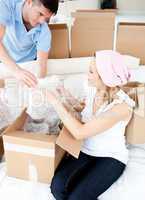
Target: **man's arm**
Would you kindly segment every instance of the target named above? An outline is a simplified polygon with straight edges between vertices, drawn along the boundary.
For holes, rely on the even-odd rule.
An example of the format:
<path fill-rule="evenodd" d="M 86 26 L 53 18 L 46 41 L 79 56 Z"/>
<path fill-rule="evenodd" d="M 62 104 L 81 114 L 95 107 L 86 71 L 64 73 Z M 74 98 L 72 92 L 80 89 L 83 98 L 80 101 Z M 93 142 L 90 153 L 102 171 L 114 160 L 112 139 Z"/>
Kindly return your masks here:
<path fill-rule="evenodd" d="M 40 68 L 39 73 L 39 78 L 43 78 L 46 77 L 47 73 L 47 64 L 49 52 L 38 51 L 37 54 L 37 59 L 39 66 L 39 70 Z"/>
<path fill-rule="evenodd" d="M 31 87 L 32 85 L 32 87 L 36 85 L 37 81 L 34 75 L 27 71 L 20 68 L 16 63 L 9 55 L 2 41 L 5 34 L 5 28 L 6 30 L 5 26 L 1 25 L 0 26 L 0 61 L 6 65 L 6 66 L 10 71 L 15 78 L 23 82 L 28 86 Z"/>

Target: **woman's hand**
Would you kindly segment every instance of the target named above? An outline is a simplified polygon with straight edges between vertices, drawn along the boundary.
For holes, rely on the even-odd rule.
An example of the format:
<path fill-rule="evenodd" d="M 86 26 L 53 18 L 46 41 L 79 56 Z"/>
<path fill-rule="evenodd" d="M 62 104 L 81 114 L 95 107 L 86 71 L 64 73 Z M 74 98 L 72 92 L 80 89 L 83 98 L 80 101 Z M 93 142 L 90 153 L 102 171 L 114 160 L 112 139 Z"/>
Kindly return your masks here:
<path fill-rule="evenodd" d="M 45 89 L 44 91 L 44 95 L 46 95 L 46 100 L 49 100 L 47 101 L 53 104 L 57 99 L 57 95 L 53 92 L 49 90 Z"/>

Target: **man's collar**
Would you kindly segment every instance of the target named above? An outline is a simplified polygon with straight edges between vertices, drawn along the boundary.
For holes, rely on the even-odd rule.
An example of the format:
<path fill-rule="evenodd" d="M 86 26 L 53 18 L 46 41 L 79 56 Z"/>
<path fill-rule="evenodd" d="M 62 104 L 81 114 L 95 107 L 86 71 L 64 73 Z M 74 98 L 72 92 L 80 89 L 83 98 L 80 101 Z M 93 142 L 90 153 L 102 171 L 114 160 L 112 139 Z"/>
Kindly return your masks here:
<path fill-rule="evenodd" d="M 16 6 L 16 14 L 15 12 L 16 16 L 16 20 L 21 23 L 23 23 L 22 12 L 22 8 L 24 3 L 25 2 L 21 1 L 17 3 Z"/>

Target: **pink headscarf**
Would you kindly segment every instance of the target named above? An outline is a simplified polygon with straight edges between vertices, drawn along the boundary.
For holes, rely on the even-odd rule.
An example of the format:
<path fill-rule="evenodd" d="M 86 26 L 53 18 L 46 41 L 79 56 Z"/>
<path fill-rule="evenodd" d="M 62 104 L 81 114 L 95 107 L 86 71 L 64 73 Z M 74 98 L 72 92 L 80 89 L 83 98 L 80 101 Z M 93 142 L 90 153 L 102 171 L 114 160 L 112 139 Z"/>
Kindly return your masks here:
<path fill-rule="evenodd" d="M 96 54 L 96 65 L 98 73 L 100 76 L 105 85 L 109 86 L 110 87 L 120 86 L 123 85 L 127 83 L 131 76 L 130 72 L 126 65 L 125 66 L 123 55 L 122 55 L 117 52 L 110 50 L 105 50 L 101 51 L 97 51 Z"/>

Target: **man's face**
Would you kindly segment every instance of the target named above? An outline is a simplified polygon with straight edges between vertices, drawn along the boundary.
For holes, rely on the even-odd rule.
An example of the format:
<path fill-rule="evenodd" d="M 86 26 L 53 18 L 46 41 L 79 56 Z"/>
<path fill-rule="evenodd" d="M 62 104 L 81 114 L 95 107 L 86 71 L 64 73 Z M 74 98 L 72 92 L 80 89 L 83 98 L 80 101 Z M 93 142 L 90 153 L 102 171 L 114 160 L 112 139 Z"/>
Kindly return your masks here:
<path fill-rule="evenodd" d="M 28 23 L 33 27 L 38 26 L 36 25 L 41 24 L 45 22 L 49 22 L 50 17 L 54 14 L 49 10 L 43 6 L 44 5 L 40 3 L 33 1 L 35 2 L 30 1 L 32 2 L 28 4 L 29 8 L 28 17 L 29 22 Z"/>

